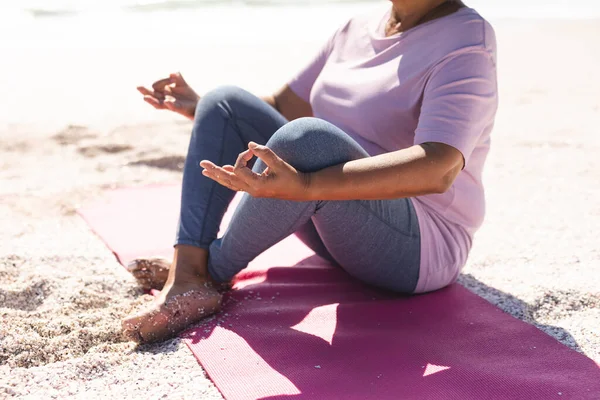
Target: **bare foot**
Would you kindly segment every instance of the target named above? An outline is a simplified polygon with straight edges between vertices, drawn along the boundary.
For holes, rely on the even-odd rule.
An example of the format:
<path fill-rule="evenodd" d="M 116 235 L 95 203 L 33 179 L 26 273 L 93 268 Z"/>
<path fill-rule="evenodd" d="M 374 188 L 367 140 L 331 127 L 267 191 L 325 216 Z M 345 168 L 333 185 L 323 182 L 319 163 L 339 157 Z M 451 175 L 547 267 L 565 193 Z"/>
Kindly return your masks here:
<path fill-rule="evenodd" d="M 168 283 L 150 308 L 134 316 L 126 318 L 122 323 L 123 334 L 129 339 L 141 343 L 157 342 L 173 337 L 190 325 L 220 310 L 222 296 L 210 283 L 198 279 L 176 284 Z"/>
<path fill-rule="evenodd" d="M 163 289 L 150 308 L 134 316 L 122 320 L 122 328 L 124 336 L 131 340 L 143 343 L 155 342 L 165 340 L 174 336 L 185 329 L 190 325 L 220 310 L 222 297 L 220 293 L 216 290 L 207 269 L 208 261 L 208 250 L 187 245 L 176 245 L 172 266 L 168 268 L 168 277 Z"/>
<path fill-rule="evenodd" d="M 150 258 L 148 259 L 136 259 L 132 261 L 127 265 L 127 269 L 135 278 L 141 287 L 146 290 L 155 289 L 162 290 L 168 278 L 169 270 L 171 262 L 162 258 Z"/>
<path fill-rule="evenodd" d="M 129 272 L 134 276 L 138 283 L 143 289 L 148 290 L 154 289 L 158 290 L 162 290 L 166 283 L 168 278 L 171 262 L 166 259 L 155 257 L 157 258 L 139 259 L 132 260 L 126 267 Z M 231 282 L 221 282 L 223 283 L 212 282 L 213 286 L 221 293 L 229 290 L 233 287 Z"/>

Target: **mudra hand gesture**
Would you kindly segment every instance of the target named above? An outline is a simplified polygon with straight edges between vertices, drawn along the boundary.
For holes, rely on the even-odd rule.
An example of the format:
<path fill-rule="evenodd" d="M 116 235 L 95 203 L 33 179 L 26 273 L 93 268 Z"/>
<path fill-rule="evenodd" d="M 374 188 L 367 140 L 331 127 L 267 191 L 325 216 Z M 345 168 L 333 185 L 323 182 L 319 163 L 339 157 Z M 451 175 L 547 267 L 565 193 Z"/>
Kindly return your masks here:
<path fill-rule="evenodd" d="M 180 73 L 171 73 L 168 78 L 161 79 L 153 83 L 151 89 L 141 86 L 136 89 L 144 96 L 144 100 L 156 109 L 162 110 L 166 109 L 180 114 L 190 119 L 194 119 L 195 110 L 200 97 L 188 84 L 184 79 Z"/>
<path fill-rule="evenodd" d="M 201 172 L 206 176 L 231 190 L 247 192 L 254 197 L 273 198 L 289 200 L 306 200 L 308 189 L 310 185 L 310 174 L 300 172 L 277 156 L 272 150 L 265 146 L 250 142 L 247 150 L 239 154 L 234 166 L 226 165 L 221 167 L 207 160 L 203 160 L 199 165 L 205 169 Z M 268 166 L 262 173 L 258 174 L 248 167 L 248 162 L 255 156 L 262 160 Z"/>

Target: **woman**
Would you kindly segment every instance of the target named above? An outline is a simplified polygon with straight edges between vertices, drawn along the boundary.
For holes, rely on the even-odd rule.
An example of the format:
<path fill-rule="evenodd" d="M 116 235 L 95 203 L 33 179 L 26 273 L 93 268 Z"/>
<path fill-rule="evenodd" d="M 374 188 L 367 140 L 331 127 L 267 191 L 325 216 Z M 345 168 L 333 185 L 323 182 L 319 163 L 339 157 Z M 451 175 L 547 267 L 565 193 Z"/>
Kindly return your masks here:
<path fill-rule="evenodd" d="M 392 0 L 392 7 L 382 14 L 353 18 L 340 28 L 307 66 L 275 95 L 261 99 L 233 86 L 216 89 L 200 99 L 178 73 L 155 83 L 152 89 L 138 88 L 153 107 L 174 111 L 195 120 L 184 170 L 180 218 L 173 262 L 169 268 L 156 260 L 134 262 L 130 270 L 147 287 L 165 287 L 151 309 L 123 321 L 124 333 L 133 340 L 146 342 L 166 339 L 220 308 L 221 297 L 216 285 L 228 282 L 259 254 L 293 232 L 316 252 L 366 283 L 403 293 L 421 293 L 436 290 L 453 282 L 466 262 L 474 234 L 483 221 L 484 197 L 481 176 L 497 105 L 494 31 L 475 11 L 456 1 L 428 0 Z M 220 222 L 236 191 L 246 192 L 222 238 L 216 239 Z"/>

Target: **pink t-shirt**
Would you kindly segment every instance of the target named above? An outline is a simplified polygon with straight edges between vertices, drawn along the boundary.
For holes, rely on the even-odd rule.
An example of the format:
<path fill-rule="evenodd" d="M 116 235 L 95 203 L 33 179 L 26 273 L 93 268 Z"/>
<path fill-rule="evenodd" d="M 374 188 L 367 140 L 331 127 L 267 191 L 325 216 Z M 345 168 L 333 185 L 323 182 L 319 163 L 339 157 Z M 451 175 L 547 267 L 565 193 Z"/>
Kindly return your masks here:
<path fill-rule="evenodd" d="M 450 15 L 420 25 L 405 32 L 386 37 L 383 30 L 391 11 L 352 18 L 334 34 L 317 55 L 289 84 L 293 91 L 311 104 L 314 116 L 330 122 L 343 130 L 360 144 L 372 156 L 428 142 L 441 142 L 454 147 L 462 153 L 466 165 L 446 193 L 420 196 L 412 199 L 420 225 L 421 243 L 421 267 L 416 292 L 436 290 L 453 282 L 466 262 L 474 234 L 483 221 L 485 206 L 482 171 L 490 146 L 490 136 L 497 107 L 496 52 L 495 34 L 491 26 L 475 10 L 465 7 Z"/>

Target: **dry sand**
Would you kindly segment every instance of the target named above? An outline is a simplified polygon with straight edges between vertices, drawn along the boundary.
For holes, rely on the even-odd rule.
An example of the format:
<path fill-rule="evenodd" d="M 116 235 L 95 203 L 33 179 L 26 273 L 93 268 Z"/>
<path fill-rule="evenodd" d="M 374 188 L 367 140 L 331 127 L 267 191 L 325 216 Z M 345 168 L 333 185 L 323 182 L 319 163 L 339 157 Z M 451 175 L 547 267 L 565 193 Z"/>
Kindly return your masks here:
<path fill-rule="evenodd" d="M 133 72 L 142 71 L 144 80 L 166 73 L 179 61 L 184 74 L 204 61 L 181 49 L 173 53 L 169 63 L 147 63 L 142 51 L 53 49 L 55 51 L 6 49 L 6 58 L 14 60 L 0 76 L 0 84 L 9 95 L 0 100 L 0 110 L 12 110 L 0 119 L 0 397 L 73 398 L 221 398 L 218 392 L 180 339 L 137 349 L 119 336 L 119 320 L 131 310 L 149 299 L 136 288 L 133 280 L 75 213 L 75 208 L 113 187 L 179 181 L 191 123 L 146 108 L 131 90 L 142 79 Z M 560 22 L 506 21 L 496 23 L 499 44 L 501 105 L 486 174 L 488 209 L 487 222 L 480 232 L 461 283 L 514 316 L 533 324 L 572 348 L 600 361 L 600 184 L 600 75 L 599 21 Z M 269 47 L 240 49 L 261 78 L 255 80 L 247 71 L 237 75 L 233 56 L 223 53 L 221 71 L 214 65 L 204 69 L 217 77 L 208 81 L 199 72 L 187 74 L 200 90 L 228 81 L 226 76 L 237 76 L 232 81 L 261 94 L 280 85 L 315 44 L 304 44 L 288 50 L 290 55 L 273 64 Z M 119 56 L 120 69 L 97 60 Z M 259 67 L 266 58 L 272 75 Z M 41 65 L 33 76 L 27 65 Z M 89 77 L 102 75 L 104 85 Z"/>

